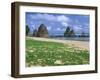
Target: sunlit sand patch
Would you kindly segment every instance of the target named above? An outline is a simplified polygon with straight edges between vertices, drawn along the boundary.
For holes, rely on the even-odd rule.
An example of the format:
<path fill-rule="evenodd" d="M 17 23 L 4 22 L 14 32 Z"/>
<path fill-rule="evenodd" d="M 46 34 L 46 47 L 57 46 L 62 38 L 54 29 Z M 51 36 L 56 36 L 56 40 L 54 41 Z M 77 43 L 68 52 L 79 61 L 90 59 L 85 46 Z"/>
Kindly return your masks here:
<path fill-rule="evenodd" d="M 64 45 L 68 45 L 79 48 L 80 49 L 84 49 L 89 50 L 89 42 L 81 41 L 69 40 L 59 40 L 55 39 L 45 38 L 33 37 L 27 37 L 27 39 L 32 39 L 41 41 L 45 41 L 49 42 L 47 41 L 52 42 L 64 43 Z"/>

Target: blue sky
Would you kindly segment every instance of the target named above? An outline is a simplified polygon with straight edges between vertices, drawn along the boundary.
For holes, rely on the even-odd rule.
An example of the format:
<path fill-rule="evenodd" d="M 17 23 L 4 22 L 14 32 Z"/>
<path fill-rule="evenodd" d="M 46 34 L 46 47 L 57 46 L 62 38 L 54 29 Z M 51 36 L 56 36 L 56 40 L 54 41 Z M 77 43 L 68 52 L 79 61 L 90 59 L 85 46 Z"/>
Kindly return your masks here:
<path fill-rule="evenodd" d="M 77 14 L 79 15 L 75 14 L 60 14 L 46 13 L 38 13 L 30 12 L 26 12 L 26 16 L 25 14 L 26 18 L 26 25 L 28 25 L 31 31 L 31 32 L 35 29 L 39 29 L 37 28 L 41 25 L 39 24 L 44 24 L 47 28 L 50 35 L 63 35 L 64 32 L 69 25 L 72 29 L 73 29 L 76 34 L 81 34 L 82 32 L 87 33 L 89 33 L 89 20 L 90 16 L 88 15 L 81 15 Z"/>

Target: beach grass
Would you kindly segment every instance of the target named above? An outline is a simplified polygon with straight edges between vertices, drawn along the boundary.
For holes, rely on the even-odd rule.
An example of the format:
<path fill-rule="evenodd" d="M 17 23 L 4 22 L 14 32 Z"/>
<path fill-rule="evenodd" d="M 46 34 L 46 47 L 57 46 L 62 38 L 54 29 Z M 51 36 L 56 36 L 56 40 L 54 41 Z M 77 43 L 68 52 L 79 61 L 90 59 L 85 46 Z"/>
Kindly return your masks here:
<path fill-rule="evenodd" d="M 26 67 L 39 66 L 54 66 L 69 65 L 76 65 L 89 64 L 89 51 L 87 50 L 82 49 L 67 45 L 67 44 L 60 43 L 56 42 L 52 42 L 42 41 L 31 39 L 26 39 Z"/>

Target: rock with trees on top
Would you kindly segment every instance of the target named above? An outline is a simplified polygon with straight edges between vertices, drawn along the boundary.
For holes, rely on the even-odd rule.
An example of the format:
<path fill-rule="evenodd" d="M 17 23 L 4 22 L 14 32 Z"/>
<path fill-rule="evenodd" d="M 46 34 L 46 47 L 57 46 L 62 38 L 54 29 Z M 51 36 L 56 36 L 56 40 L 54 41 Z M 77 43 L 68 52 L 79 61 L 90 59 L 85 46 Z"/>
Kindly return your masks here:
<path fill-rule="evenodd" d="M 41 24 L 38 29 L 37 33 L 37 37 L 46 37 L 44 38 L 49 37 L 48 31 L 46 26 L 43 24 Z"/>

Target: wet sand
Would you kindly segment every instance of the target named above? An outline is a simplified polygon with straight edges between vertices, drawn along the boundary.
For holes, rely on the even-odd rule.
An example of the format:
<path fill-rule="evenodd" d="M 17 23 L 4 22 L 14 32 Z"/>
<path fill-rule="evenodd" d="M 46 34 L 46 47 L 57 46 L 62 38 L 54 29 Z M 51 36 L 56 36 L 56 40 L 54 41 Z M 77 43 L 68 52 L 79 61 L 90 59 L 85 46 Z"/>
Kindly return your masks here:
<path fill-rule="evenodd" d="M 90 50 L 89 49 L 89 42 L 87 41 L 81 41 L 69 40 L 60 40 L 47 38 L 34 37 L 27 37 L 27 39 L 32 39 L 42 41 L 57 42 L 62 43 L 75 47 L 82 49 Z"/>

